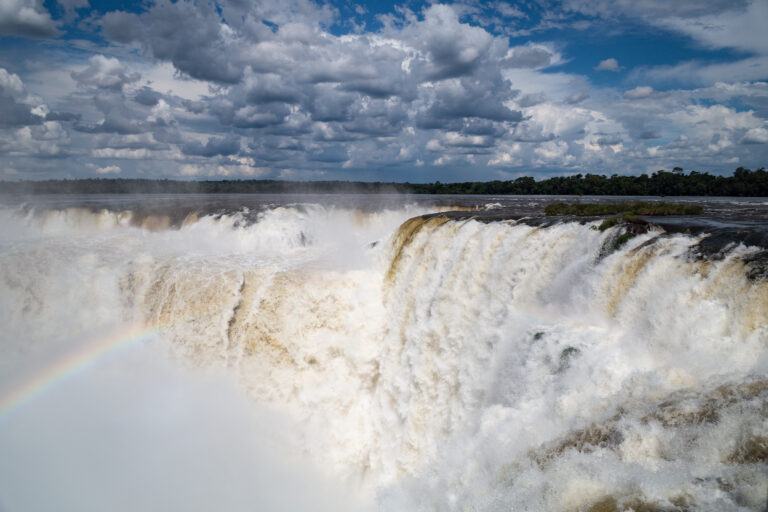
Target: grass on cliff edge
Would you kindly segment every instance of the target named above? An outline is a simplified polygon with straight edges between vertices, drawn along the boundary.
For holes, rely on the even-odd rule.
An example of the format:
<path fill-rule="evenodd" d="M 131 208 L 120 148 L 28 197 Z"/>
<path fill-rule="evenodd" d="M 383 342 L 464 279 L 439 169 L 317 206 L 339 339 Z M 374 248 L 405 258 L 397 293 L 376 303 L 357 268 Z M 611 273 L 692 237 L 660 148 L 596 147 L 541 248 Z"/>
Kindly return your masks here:
<path fill-rule="evenodd" d="M 646 202 L 599 203 L 551 203 L 544 208 L 547 216 L 563 215 L 586 216 L 614 215 L 621 214 L 625 216 L 641 215 L 646 216 L 687 215 L 698 215 L 703 213 L 703 207 L 695 205 L 689 205 L 661 202 Z"/>

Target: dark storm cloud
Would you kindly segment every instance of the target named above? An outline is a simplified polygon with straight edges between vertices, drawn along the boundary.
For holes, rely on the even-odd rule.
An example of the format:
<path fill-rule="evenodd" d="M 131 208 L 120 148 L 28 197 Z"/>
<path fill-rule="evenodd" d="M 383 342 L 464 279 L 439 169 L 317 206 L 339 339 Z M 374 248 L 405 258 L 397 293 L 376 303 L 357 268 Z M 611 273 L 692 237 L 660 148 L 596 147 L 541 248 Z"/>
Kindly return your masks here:
<path fill-rule="evenodd" d="M 235 154 L 240 151 L 240 143 L 237 137 L 229 136 L 231 137 L 218 138 L 210 137 L 204 145 L 197 141 L 185 144 L 181 149 L 183 153 L 187 155 L 208 157 L 217 156 L 227 156 Z"/>

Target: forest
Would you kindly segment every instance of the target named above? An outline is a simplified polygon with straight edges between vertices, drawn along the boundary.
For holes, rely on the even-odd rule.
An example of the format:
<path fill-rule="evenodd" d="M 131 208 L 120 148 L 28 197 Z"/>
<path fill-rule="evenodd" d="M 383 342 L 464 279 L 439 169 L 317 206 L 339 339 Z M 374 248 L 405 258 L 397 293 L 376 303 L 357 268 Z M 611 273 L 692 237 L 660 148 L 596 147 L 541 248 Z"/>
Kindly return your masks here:
<path fill-rule="evenodd" d="M 763 167 L 754 171 L 740 166 L 729 176 L 712 175 L 706 172 L 691 171 L 687 173 L 677 166 L 673 171 L 660 170 L 649 175 L 630 176 L 614 174 L 610 176 L 591 174 L 580 174 L 564 177 L 554 177 L 537 181 L 532 177 L 520 177 L 514 180 L 502 181 L 443 183 L 437 181 L 433 183 L 329 181 L 231 180 L 194 181 L 142 179 L 82 179 L 27 181 L 0 181 L 0 194 L 110 194 L 143 193 L 388 193 L 437 194 L 541 195 L 604 195 L 627 196 L 723 196 L 768 197 L 768 172 Z"/>

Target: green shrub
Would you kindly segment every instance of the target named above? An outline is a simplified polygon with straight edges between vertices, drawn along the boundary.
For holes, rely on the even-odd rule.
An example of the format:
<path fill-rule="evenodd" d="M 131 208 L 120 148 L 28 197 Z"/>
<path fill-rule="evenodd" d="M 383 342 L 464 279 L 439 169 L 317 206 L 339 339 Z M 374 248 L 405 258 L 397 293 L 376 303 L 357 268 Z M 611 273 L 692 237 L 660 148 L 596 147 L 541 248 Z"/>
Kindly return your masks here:
<path fill-rule="evenodd" d="M 550 216 L 563 215 L 584 216 L 621 215 L 627 220 L 631 222 L 639 221 L 636 216 L 698 215 L 703 213 L 703 207 L 696 205 L 690 205 L 662 202 L 637 201 L 633 203 L 626 202 L 616 203 L 551 203 L 545 207 L 545 215 Z"/>
<path fill-rule="evenodd" d="M 626 243 L 626 242 L 637 235 L 633 233 L 626 232 L 628 233 L 624 233 L 617 237 L 614 243 L 614 249 L 618 249 Z"/>
<path fill-rule="evenodd" d="M 602 232 L 618 224 L 619 222 L 619 218 L 617 217 L 612 217 L 607 219 L 606 219 L 599 225 L 597 229 Z"/>

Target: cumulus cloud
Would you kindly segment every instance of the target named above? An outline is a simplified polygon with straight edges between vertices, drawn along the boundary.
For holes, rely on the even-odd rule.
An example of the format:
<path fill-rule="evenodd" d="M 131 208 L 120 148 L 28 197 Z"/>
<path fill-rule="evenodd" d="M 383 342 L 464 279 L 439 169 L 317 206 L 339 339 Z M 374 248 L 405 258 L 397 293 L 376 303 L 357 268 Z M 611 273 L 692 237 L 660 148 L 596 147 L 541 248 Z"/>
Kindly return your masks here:
<path fill-rule="evenodd" d="M 0 68 L 0 127 L 6 127 L 21 126 L 39 124 L 43 121 L 44 116 L 39 113 L 34 111 L 33 107 L 24 101 L 26 95 L 23 83 L 17 74 L 9 73 L 5 68 Z"/>
<path fill-rule="evenodd" d="M 441 79 L 457 77 L 469 74 L 472 70 L 478 66 L 489 51 L 493 40 L 492 36 L 482 28 L 460 23 L 456 12 L 448 6 L 436 4 L 428 8 L 425 13 L 423 22 L 414 25 L 404 32 L 430 56 L 427 62 L 426 76 L 430 79 Z"/>
<path fill-rule="evenodd" d="M 614 58 L 609 58 L 600 62 L 594 69 L 600 71 L 607 71 L 618 72 L 625 68 L 621 67 L 623 66 L 619 66 L 618 61 Z"/>
<path fill-rule="evenodd" d="M 504 102 L 515 97 L 517 92 L 512 89 L 511 84 L 498 76 L 495 81 L 475 79 L 466 79 L 445 81 L 435 86 L 431 92 L 432 99 L 428 107 L 420 113 L 420 126 L 427 128 L 447 127 L 451 128 L 465 118 L 477 118 L 491 121 L 504 122 L 519 122 L 523 117 L 520 111 L 510 109 Z"/>
<path fill-rule="evenodd" d="M 146 149 L 123 149 L 103 148 L 101 149 L 94 149 L 91 153 L 93 157 L 97 158 L 120 159 L 146 159 L 151 157 L 152 153 Z"/>
<path fill-rule="evenodd" d="M 565 102 L 568 104 L 574 105 L 579 103 L 589 98 L 589 94 L 585 92 L 577 92 L 572 94 L 565 98 Z"/>
<path fill-rule="evenodd" d="M 0 35 L 6 35 L 36 38 L 43 37 L 51 37 L 59 34 L 56 25 L 41 0 L 0 0 Z"/>
<path fill-rule="evenodd" d="M 747 131 L 741 141 L 742 144 L 768 144 L 768 129 L 761 127 L 755 127 L 757 128 L 752 128 Z"/>
<path fill-rule="evenodd" d="M 135 14 L 121 11 L 113 11 L 105 14 L 101 20 L 101 25 L 104 35 L 109 39 L 118 43 L 125 43 L 140 42 L 146 35 L 145 28 L 139 16 Z"/>
<path fill-rule="evenodd" d="M 88 67 L 80 71 L 76 71 L 71 74 L 72 78 L 81 84 L 96 87 L 102 89 L 122 90 L 125 84 L 137 81 L 141 76 L 137 73 L 132 73 L 128 71 L 125 65 L 120 62 L 117 58 L 109 57 L 102 55 L 95 55 L 90 57 Z"/>
<path fill-rule="evenodd" d="M 470 1 L 452 5 L 428 4 L 417 13 L 404 7 L 380 17 L 375 32 L 361 26 L 339 36 L 343 22 L 334 7 L 304 0 L 264 0 L 255 4 L 226 0 L 208 2 L 157 0 L 131 12 L 117 11 L 91 16 L 82 26 L 94 26 L 112 44 L 106 56 L 83 44 L 79 54 L 69 53 L 57 72 L 70 83 L 67 90 L 52 92 L 50 76 L 27 70 L 17 75 L 0 69 L 0 150 L 16 170 L 29 164 L 14 158 L 78 156 L 78 162 L 94 159 L 93 173 L 116 166 L 112 160 L 135 160 L 122 165 L 122 174 L 183 172 L 190 176 L 206 176 L 327 177 L 384 176 L 405 179 L 414 168 L 421 167 L 420 176 L 496 177 L 497 168 L 514 169 L 644 170 L 676 158 L 682 164 L 704 158 L 714 166 L 738 156 L 743 164 L 767 157 L 764 119 L 768 117 L 768 88 L 764 84 L 768 63 L 761 55 L 717 63 L 702 60 L 633 70 L 628 76 L 629 88 L 595 87 L 589 76 L 555 68 L 571 59 L 567 44 L 523 40 L 511 47 L 507 35 L 537 21 L 527 18 L 533 11 L 514 8 L 503 3 Z M 734 36 L 729 41 L 694 34 L 696 22 L 722 19 L 723 27 L 747 27 L 744 16 L 760 14 L 753 1 L 713 6 L 719 16 L 711 17 L 695 2 L 618 2 L 612 16 L 608 0 L 573 0 L 556 7 L 539 22 L 550 31 L 581 17 L 588 23 L 615 21 L 624 17 L 687 34 L 708 47 L 748 48 Z M 618 72 L 624 69 L 615 58 L 606 58 L 594 70 Z M 73 13 L 85 0 L 67 0 Z M 672 89 L 680 84 L 702 86 L 697 90 Z M 761 43 L 750 42 L 755 53 Z M 58 165 L 76 165 L 60 159 Z"/>
<path fill-rule="evenodd" d="M 121 171 L 120 167 L 119 167 L 115 165 L 108 165 L 110 166 L 101 167 L 96 169 L 96 173 L 101 175 L 110 174 L 119 174 Z"/>
<path fill-rule="evenodd" d="M 226 83 L 236 83 L 242 76 L 243 67 L 237 60 L 237 51 L 231 30 L 221 22 L 219 14 L 212 3 L 185 1 L 173 2 L 161 0 L 153 5 L 148 11 L 141 15 L 119 11 L 105 15 L 102 19 L 102 27 L 105 35 L 113 41 L 121 43 L 136 43 L 143 46 L 155 58 L 172 62 L 176 68 L 192 77 Z"/>
<path fill-rule="evenodd" d="M 11 73 L 0 67 L 0 94 L 11 96 L 19 96 L 23 91 L 23 84 L 18 75 Z"/>
<path fill-rule="evenodd" d="M 61 112 L 51 111 L 46 114 L 46 120 L 53 121 L 63 121 L 67 122 L 78 121 L 81 119 L 81 115 L 76 113 L 70 112 Z"/>
<path fill-rule="evenodd" d="M 133 99 L 136 102 L 146 106 L 153 106 L 157 105 L 162 96 L 161 94 L 146 86 L 144 86 L 136 92 Z"/>
<path fill-rule="evenodd" d="M 197 141 L 188 143 L 182 146 L 182 152 L 187 155 L 210 157 L 215 156 L 226 156 L 236 154 L 240 149 L 240 143 L 238 137 L 228 137 L 218 138 L 210 137 L 204 145 Z"/>
<path fill-rule="evenodd" d="M 502 62 L 503 65 L 513 68 L 526 68 L 539 69 L 559 64 L 563 61 L 560 54 L 554 50 L 551 46 L 533 43 L 529 43 L 522 46 L 518 46 L 510 49 Z"/>
<path fill-rule="evenodd" d="M 650 86 L 639 86 L 631 90 L 625 91 L 623 94 L 623 98 L 629 100 L 657 99 L 667 97 L 668 95 L 667 93 L 656 91 Z"/>

